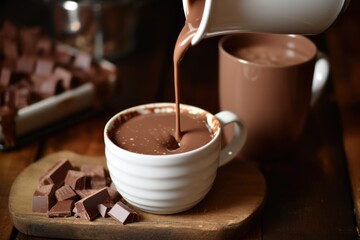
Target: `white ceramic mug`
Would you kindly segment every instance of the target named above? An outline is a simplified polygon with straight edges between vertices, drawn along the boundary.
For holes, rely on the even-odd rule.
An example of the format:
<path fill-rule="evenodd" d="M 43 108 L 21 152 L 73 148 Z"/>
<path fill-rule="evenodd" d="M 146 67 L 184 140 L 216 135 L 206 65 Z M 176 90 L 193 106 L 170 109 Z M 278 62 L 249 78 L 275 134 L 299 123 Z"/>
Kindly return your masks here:
<path fill-rule="evenodd" d="M 196 33 L 192 39 L 192 45 L 196 44 L 203 38 L 227 34 L 242 32 L 263 32 L 276 33 L 299 34 L 317 34 L 325 30 L 334 22 L 337 17 L 349 4 L 350 0 L 194 0 L 197 1 L 204 1 L 204 9 L 199 27 Z M 186 17 L 188 16 L 189 6 L 189 0 L 183 0 L 183 6 Z"/>
<path fill-rule="evenodd" d="M 234 113 L 227 111 L 220 112 L 215 115 L 193 106 L 185 105 L 181 105 L 181 111 L 187 111 L 192 114 L 206 114 L 207 124 L 210 130 L 214 135 L 211 141 L 205 145 L 197 149 L 187 152 L 168 155 L 149 155 L 136 153 L 125 150 L 121 148 L 112 142 L 109 137 L 109 133 L 119 117 L 137 114 L 146 114 L 153 113 L 154 109 L 161 111 L 175 111 L 175 105 L 172 103 L 156 103 L 137 106 L 123 111 L 112 117 L 107 123 L 104 130 L 105 152 L 110 176 L 118 191 L 126 201 L 144 211 L 159 214 L 171 214 L 181 212 L 191 208 L 203 199 L 210 189 L 216 176 L 218 167 L 224 165 L 235 157 L 244 144 L 246 136 L 246 132 L 241 121 Z M 223 126 L 231 124 L 235 125 L 234 136 L 230 142 L 222 150 L 221 145 L 221 133 Z"/>

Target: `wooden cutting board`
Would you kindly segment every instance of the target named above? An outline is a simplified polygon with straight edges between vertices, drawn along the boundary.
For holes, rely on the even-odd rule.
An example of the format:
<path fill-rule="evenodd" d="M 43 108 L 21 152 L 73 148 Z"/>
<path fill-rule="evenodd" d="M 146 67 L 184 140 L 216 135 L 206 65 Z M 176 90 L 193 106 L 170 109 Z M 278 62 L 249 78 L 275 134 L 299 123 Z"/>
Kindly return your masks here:
<path fill-rule="evenodd" d="M 255 218 L 259 214 L 264 203 L 266 190 L 266 183 L 264 178 L 257 168 L 248 163 L 238 160 L 233 161 L 219 169 L 217 177 L 211 190 L 202 202 L 186 212 L 170 215 L 156 215 L 143 212 L 135 208 L 141 218 L 139 222 L 124 225 L 110 218 L 98 218 L 92 222 L 82 219 L 72 217 L 66 218 L 48 218 L 45 214 L 33 213 L 31 209 L 33 193 L 38 185 L 40 177 L 57 161 L 65 157 L 69 159 L 73 166 L 80 166 L 86 163 L 106 165 L 105 157 L 95 157 L 83 156 L 67 151 L 63 151 L 46 156 L 27 167 L 14 181 L 9 198 L 9 209 L 13 224 L 22 233 L 35 236 L 76 239 L 198 239 L 236 239 L 244 235 Z"/>

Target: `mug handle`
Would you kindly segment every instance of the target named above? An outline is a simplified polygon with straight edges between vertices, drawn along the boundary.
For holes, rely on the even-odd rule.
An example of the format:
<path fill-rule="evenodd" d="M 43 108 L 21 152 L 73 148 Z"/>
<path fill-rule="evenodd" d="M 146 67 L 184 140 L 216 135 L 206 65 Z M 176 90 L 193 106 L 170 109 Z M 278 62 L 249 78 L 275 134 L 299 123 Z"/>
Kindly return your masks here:
<path fill-rule="evenodd" d="M 232 112 L 228 111 L 222 111 L 218 113 L 215 116 L 219 121 L 221 125 L 221 130 L 226 125 L 232 123 L 235 125 L 234 128 L 234 133 L 232 138 L 230 142 L 222 149 L 220 153 L 219 166 L 220 167 L 231 161 L 240 151 L 244 144 L 246 139 L 247 133 L 246 129 L 238 116 Z"/>
<path fill-rule="evenodd" d="M 316 102 L 319 98 L 323 90 L 328 78 L 330 70 L 330 66 L 329 61 L 327 57 L 324 53 L 320 52 L 318 52 L 316 64 L 315 64 L 313 80 L 312 87 L 312 93 L 310 106 L 312 107 Z"/>

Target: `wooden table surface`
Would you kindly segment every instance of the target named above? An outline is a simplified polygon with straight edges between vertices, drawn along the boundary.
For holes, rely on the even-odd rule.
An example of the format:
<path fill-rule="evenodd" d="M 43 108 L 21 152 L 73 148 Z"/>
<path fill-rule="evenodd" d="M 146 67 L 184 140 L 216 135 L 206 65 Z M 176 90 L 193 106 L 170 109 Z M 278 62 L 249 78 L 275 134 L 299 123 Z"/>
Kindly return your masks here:
<path fill-rule="evenodd" d="M 251 227 L 244 239 L 359 239 L 357 231 L 360 203 L 360 111 L 360 1 L 353 0 L 344 14 L 324 33 L 311 37 L 321 50 L 328 55 L 331 65 L 331 76 L 323 95 L 310 112 L 304 133 L 296 149 L 289 156 L 269 162 L 258 163 L 259 168 L 265 177 L 267 184 L 267 199 L 263 210 Z M 153 3 L 158 11 L 165 11 L 166 15 L 155 15 L 150 7 L 141 14 L 143 18 L 152 18 L 151 22 L 146 22 L 136 51 L 125 57 L 115 61 L 119 71 L 119 83 L 115 97 L 108 106 L 95 115 L 73 123 L 40 138 L 33 140 L 14 150 L 0 153 L 0 239 L 38 239 L 21 233 L 13 227 L 8 210 L 8 196 L 13 181 L 22 170 L 38 159 L 51 153 L 66 150 L 89 156 L 104 156 L 103 127 L 110 116 L 122 109 L 139 104 L 160 101 L 174 101 L 173 85 L 172 52 L 176 37 L 183 23 L 181 5 L 162 3 L 171 1 L 159 1 Z M 217 38 L 205 40 L 188 51 L 181 65 L 181 102 L 204 108 L 214 113 L 218 112 L 217 63 Z M 155 27 L 155 33 L 146 36 L 149 27 Z M 162 17 L 169 20 L 164 23 Z"/>

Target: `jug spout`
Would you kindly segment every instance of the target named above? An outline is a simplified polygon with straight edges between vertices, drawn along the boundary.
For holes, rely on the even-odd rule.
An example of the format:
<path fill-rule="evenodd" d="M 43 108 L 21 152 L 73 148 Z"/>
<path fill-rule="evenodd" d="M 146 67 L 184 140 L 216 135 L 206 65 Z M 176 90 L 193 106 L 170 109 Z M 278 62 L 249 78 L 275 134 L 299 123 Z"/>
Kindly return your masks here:
<path fill-rule="evenodd" d="M 351 0 L 249 0 L 183 0 L 184 11 L 186 16 L 197 17 L 201 18 L 199 26 L 191 42 L 193 46 L 204 38 L 220 35 L 242 32 L 263 32 L 293 34 L 317 34 L 327 29 L 335 20 L 340 13 L 344 11 Z M 191 7 L 188 7 L 195 1 L 202 1 L 204 5 L 203 12 L 191 12 Z"/>

